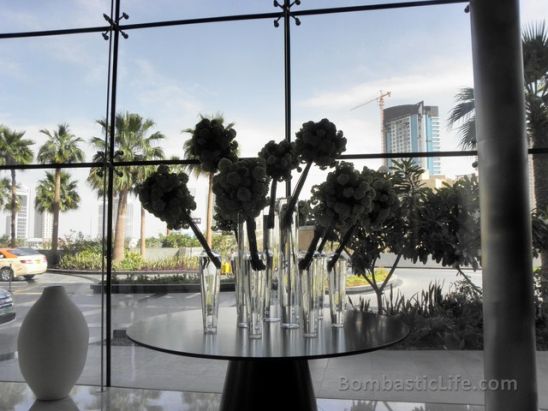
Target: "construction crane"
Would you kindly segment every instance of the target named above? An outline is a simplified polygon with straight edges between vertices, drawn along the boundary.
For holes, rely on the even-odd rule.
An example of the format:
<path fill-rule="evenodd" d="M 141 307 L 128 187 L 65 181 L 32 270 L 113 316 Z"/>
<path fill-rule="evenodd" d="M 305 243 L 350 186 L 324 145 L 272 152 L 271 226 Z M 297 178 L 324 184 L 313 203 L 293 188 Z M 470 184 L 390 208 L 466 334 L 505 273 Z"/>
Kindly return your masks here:
<path fill-rule="evenodd" d="M 384 128 L 384 108 L 385 98 L 391 96 L 391 91 L 382 92 L 384 90 L 380 90 L 378 96 L 356 106 L 351 109 L 351 111 L 355 110 L 371 103 L 377 100 L 379 107 L 380 111 L 381 131 L 381 136 L 382 152 L 384 153 L 386 152 L 386 148 Z M 385 162 L 386 164 L 386 159 Z"/>

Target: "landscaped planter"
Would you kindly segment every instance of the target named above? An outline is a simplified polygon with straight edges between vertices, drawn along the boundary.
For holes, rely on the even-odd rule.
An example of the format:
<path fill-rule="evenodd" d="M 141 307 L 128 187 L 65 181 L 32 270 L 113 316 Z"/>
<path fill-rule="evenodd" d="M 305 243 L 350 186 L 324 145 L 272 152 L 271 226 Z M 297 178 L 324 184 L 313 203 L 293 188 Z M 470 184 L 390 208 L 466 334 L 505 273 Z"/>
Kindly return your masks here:
<path fill-rule="evenodd" d="M 200 292 L 200 282 L 196 283 L 166 284 L 112 284 L 111 288 L 111 292 L 115 294 L 131 294 L 135 293 L 154 294 L 177 293 L 193 293 Z M 234 281 L 221 281 L 220 288 L 220 292 L 229 291 L 234 291 L 235 289 Z M 106 292 L 106 286 L 100 282 L 95 284 L 91 284 L 90 287 L 95 294 L 101 293 L 102 288 Z"/>
<path fill-rule="evenodd" d="M 159 271 L 145 270 L 140 271 L 113 271 L 114 274 L 119 275 L 141 275 L 145 274 L 156 275 L 186 275 L 190 274 L 194 275 L 198 275 L 198 270 L 165 270 Z M 100 275 L 103 273 L 99 270 L 86 270 L 70 269 L 48 268 L 48 273 L 64 274 L 93 275 Z"/>

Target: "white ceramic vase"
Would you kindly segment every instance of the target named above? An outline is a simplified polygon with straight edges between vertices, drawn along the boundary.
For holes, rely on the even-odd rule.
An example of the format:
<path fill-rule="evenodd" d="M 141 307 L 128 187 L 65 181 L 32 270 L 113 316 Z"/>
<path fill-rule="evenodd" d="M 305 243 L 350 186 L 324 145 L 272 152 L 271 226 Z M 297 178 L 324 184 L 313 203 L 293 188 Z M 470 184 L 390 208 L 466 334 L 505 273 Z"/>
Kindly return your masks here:
<path fill-rule="evenodd" d="M 83 314 L 71 300 L 62 286 L 51 286 L 45 288 L 40 298 L 30 309 L 21 326 L 18 337 L 18 356 L 21 373 L 36 396 L 40 400 L 57 400 L 67 397 L 70 391 L 81 374 L 85 364 L 87 353 L 89 337 L 89 330 Z"/>

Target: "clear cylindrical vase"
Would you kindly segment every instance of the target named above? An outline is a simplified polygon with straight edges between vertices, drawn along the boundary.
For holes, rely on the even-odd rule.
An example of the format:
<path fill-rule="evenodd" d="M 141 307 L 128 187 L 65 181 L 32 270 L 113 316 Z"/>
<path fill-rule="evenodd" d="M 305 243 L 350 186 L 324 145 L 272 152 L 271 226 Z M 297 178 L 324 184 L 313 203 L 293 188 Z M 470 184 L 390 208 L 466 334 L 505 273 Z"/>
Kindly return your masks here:
<path fill-rule="evenodd" d="M 244 328 L 248 326 L 247 309 L 246 303 L 244 281 L 249 265 L 245 262 L 249 254 L 249 246 L 246 231 L 245 219 L 242 216 L 238 215 L 237 220 L 237 251 L 233 256 L 233 270 L 235 281 L 235 294 L 237 317 L 237 326 Z"/>
<path fill-rule="evenodd" d="M 268 322 L 275 322 L 280 320 L 279 282 L 279 229 L 277 226 L 277 220 L 275 217 L 269 227 L 269 222 L 268 209 L 264 209 L 262 230 L 263 234 L 262 242 L 263 260 L 266 266 L 265 273 L 264 316 L 264 320 Z"/>
<path fill-rule="evenodd" d="M 318 278 L 316 270 L 316 264 L 312 263 L 307 269 L 301 270 L 299 276 L 301 296 L 300 300 L 301 314 L 301 324 L 303 332 L 303 337 L 318 337 L 319 306 L 318 289 Z"/>
<path fill-rule="evenodd" d="M 318 316 L 319 320 L 323 320 L 323 310 L 324 306 L 325 294 L 327 283 L 327 278 L 326 271 L 327 273 L 326 262 L 326 256 L 323 252 L 321 253 L 316 252 L 313 259 L 312 263 L 315 267 L 317 291 L 318 307 Z"/>
<path fill-rule="evenodd" d="M 245 269 L 244 265 L 240 261 L 239 253 L 236 252 L 231 255 L 231 264 L 232 272 L 234 276 L 235 288 L 235 295 L 237 318 L 237 327 L 247 327 L 247 321 L 246 308 L 242 275 Z"/>
<path fill-rule="evenodd" d="M 252 339 L 257 339 L 262 337 L 263 325 L 264 298 L 266 270 L 255 270 L 252 265 L 250 256 L 246 256 L 244 264 L 245 263 L 247 267 L 243 278 L 244 282 L 244 292 L 246 300 L 248 327 L 248 337 Z"/>
<path fill-rule="evenodd" d="M 299 273 L 298 266 L 298 213 L 296 209 L 288 216 L 286 217 L 287 199 L 280 199 L 278 202 L 279 236 L 279 256 L 280 262 L 279 277 L 279 293 L 281 312 L 281 326 L 284 328 L 299 328 L 299 294 L 297 277 Z"/>
<path fill-rule="evenodd" d="M 215 334 L 217 330 L 219 302 L 220 280 L 220 271 L 206 253 L 202 252 L 199 258 L 200 263 L 201 296 L 203 320 L 203 329 L 205 334 Z"/>
<path fill-rule="evenodd" d="M 318 278 L 318 305 L 320 306 L 318 319 L 323 320 L 323 310 L 325 303 L 325 292 L 328 287 L 327 274 L 327 256 L 323 253 L 314 253 L 314 262 L 312 263 L 316 265 L 316 275 Z"/>
<path fill-rule="evenodd" d="M 346 303 L 346 273 L 348 265 L 348 259 L 343 255 L 340 256 L 336 262 L 330 270 L 328 270 L 329 296 L 330 305 L 331 323 L 333 327 L 342 327 L 344 324 L 344 318 Z M 328 260 L 329 261 L 334 257 L 331 255 Z"/>

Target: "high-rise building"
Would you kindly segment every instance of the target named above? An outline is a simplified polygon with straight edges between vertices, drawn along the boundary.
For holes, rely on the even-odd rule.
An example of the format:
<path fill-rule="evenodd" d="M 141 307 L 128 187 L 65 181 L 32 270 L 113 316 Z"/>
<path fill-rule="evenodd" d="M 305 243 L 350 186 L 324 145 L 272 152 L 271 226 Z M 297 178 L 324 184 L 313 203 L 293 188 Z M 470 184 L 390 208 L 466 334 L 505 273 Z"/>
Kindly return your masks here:
<path fill-rule="evenodd" d="M 423 102 L 415 104 L 394 106 L 384 110 L 384 145 L 387 153 L 412 152 L 434 152 L 440 150 L 440 136 L 438 106 L 425 106 Z M 441 174 L 440 157 L 427 157 L 425 158 L 416 158 L 415 161 L 432 176 Z M 387 167 L 391 166 L 392 160 L 388 159 L 384 161 Z"/>
<path fill-rule="evenodd" d="M 29 230 L 30 206 L 30 189 L 24 185 L 17 188 L 16 193 L 19 203 L 19 208 L 16 214 L 15 226 L 16 238 L 25 240 L 28 238 Z M 7 236 L 11 236 L 11 212 L 6 209 L 5 216 L 5 232 Z"/>
<path fill-rule="evenodd" d="M 38 209 L 34 208 L 34 238 L 41 239 L 46 241 L 51 240 L 52 236 L 53 222 L 53 214 L 49 212 L 40 212 Z"/>
<path fill-rule="evenodd" d="M 125 235 L 126 239 L 131 239 L 136 237 L 134 230 L 134 201 L 130 198 L 128 198 L 127 202 L 125 218 Z M 97 236 L 102 238 L 103 232 L 103 203 L 102 198 L 98 203 L 98 231 Z M 115 226 L 116 222 L 119 199 L 118 197 L 113 197 L 113 210 L 112 219 L 113 231 Z M 105 215 L 105 225 L 106 223 L 106 213 Z"/>

